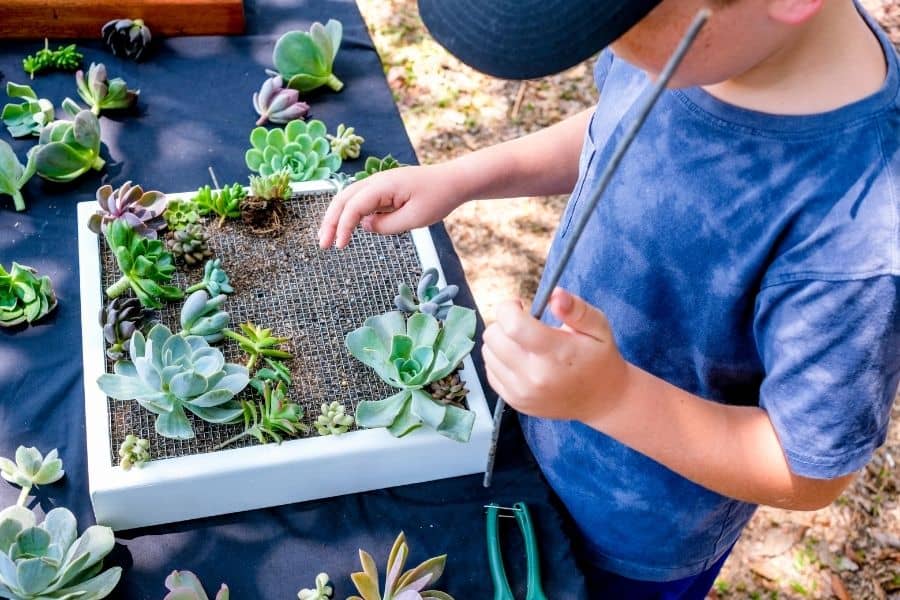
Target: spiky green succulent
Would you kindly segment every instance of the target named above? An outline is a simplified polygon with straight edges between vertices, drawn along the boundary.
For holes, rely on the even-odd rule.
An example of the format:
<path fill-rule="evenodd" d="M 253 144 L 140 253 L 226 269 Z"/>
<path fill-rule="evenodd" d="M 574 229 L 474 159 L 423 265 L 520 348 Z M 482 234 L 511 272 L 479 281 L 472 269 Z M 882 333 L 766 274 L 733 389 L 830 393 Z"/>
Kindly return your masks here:
<path fill-rule="evenodd" d="M 189 224 L 183 229 L 174 231 L 166 240 L 166 246 L 175 258 L 181 261 L 189 267 L 199 266 L 212 257 L 212 251 L 209 246 L 209 235 L 199 223 Z"/>
<path fill-rule="evenodd" d="M 37 277 L 35 270 L 31 267 L 13 262 L 9 273 L 0 264 L 0 327 L 12 327 L 26 322 L 30 324 L 44 317 L 57 307 L 57 299 L 50 280 L 48 276 Z"/>
<path fill-rule="evenodd" d="M 293 383 L 290 370 L 284 362 L 265 358 L 266 366 L 257 370 L 250 382 L 251 387 L 262 395 L 265 384 L 267 384 L 272 387 L 282 384 L 288 387 Z"/>
<path fill-rule="evenodd" d="M 459 289 L 457 285 L 449 285 L 441 288 L 438 284 L 438 272 L 436 268 L 428 268 L 422 275 L 418 283 L 415 296 L 408 285 L 401 282 L 398 287 L 398 294 L 394 300 L 396 308 L 406 313 L 422 312 L 434 316 L 440 320 L 445 319 L 454 299 L 458 293 Z"/>
<path fill-rule="evenodd" d="M 177 287 L 169 284 L 176 271 L 172 255 L 165 250 L 162 241 L 148 239 L 139 235 L 123 221 L 115 220 L 107 227 L 106 240 L 111 251 L 116 258 L 118 266 L 123 275 L 119 280 L 107 288 L 106 293 L 109 298 L 118 297 L 131 288 L 143 306 L 150 308 L 161 308 L 164 302 L 183 298 L 183 292 Z"/>
<path fill-rule="evenodd" d="M 22 102 L 5 104 L 0 117 L 10 133 L 13 137 L 38 136 L 43 127 L 54 120 L 54 106 L 48 99 L 39 98 L 30 86 L 16 84 L 8 80 L 6 87 L 6 93 L 11 98 L 20 98 Z"/>
<path fill-rule="evenodd" d="M 371 156 L 366 159 L 363 170 L 357 172 L 354 176 L 354 181 L 359 181 L 377 173 L 404 166 L 395 159 L 390 154 L 380 159 L 377 157 Z"/>
<path fill-rule="evenodd" d="M 148 439 L 140 438 L 133 434 L 128 434 L 120 446 L 118 453 L 120 460 L 119 466 L 124 470 L 127 471 L 134 467 L 142 468 L 150 459 L 150 444 Z"/>
<path fill-rule="evenodd" d="M 347 127 L 342 123 L 339 124 L 335 135 L 328 134 L 327 136 L 331 145 L 332 151 L 340 156 L 342 160 L 353 159 L 358 158 L 360 153 L 362 143 L 365 141 L 363 137 L 356 134 L 353 127 Z"/>
<path fill-rule="evenodd" d="M 251 175 L 249 179 L 250 197 L 263 200 L 283 200 L 289 198 L 291 194 L 291 171 L 286 168 L 267 175 L 263 175 L 257 176 Z"/>
<path fill-rule="evenodd" d="M 204 216 L 213 213 L 219 217 L 219 226 L 228 218 L 240 218 L 240 203 L 246 196 L 246 189 L 241 185 L 236 183 L 230 186 L 226 186 L 220 190 L 213 190 L 207 185 L 200 188 L 193 200 L 199 214 Z"/>
<path fill-rule="evenodd" d="M 9 459 L 0 457 L 0 477 L 22 488 L 17 504 L 23 507 L 30 492 L 34 486 L 47 485 L 54 483 L 63 477 L 65 473 L 62 462 L 58 457 L 58 449 L 53 449 L 44 457 L 36 447 L 30 447 L 18 446 L 15 455 L 15 462 Z M 4 547 L 0 545 L 0 552 Z M 4 591 L 0 586 L 0 592 Z"/>
<path fill-rule="evenodd" d="M 156 415 L 155 430 L 161 436 L 174 439 L 192 439 L 195 435 L 185 410 L 210 423 L 231 423 L 241 416 L 242 408 L 233 398 L 247 386 L 249 379 L 248 370 L 242 365 L 227 363 L 221 351 L 211 346 L 201 336 L 177 336 L 162 324 L 153 327 L 146 337 L 139 331 L 134 334 L 130 342 L 130 361 L 120 361 L 114 364 L 114 374 L 103 374 L 98 379 L 99 388 L 108 396 L 116 400 L 133 400 Z"/>
<path fill-rule="evenodd" d="M 301 589 L 298 593 L 298 600 L 330 600 L 334 592 L 333 588 L 330 584 L 330 579 L 327 573 L 323 572 L 317 575 L 315 579 L 315 589 Z"/>
<path fill-rule="evenodd" d="M 28 165 L 22 165 L 10 145 L 4 141 L 0 139 L 0 195 L 8 195 L 13 198 L 14 206 L 17 211 L 25 211 L 26 205 L 21 190 L 27 182 L 33 175 L 35 171 L 34 162 L 29 155 Z"/>
<path fill-rule="evenodd" d="M 141 305 L 140 301 L 136 298 L 117 297 L 111 300 L 100 311 L 99 320 L 105 340 L 109 346 L 106 351 L 106 355 L 113 360 L 119 360 L 125 357 L 131 336 L 143 326 L 150 319 L 150 312 Z"/>
<path fill-rule="evenodd" d="M 272 387 L 265 383 L 262 390 L 263 399 L 262 403 L 245 400 L 241 402 L 243 410 L 244 422 L 244 431 L 224 442 L 217 448 L 224 448 L 245 437 L 252 436 L 262 444 L 273 442 L 280 444 L 285 436 L 294 436 L 308 432 L 309 427 L 301 422 L 304 415 L 304 410 L 300 405 L 287 400 L 286 393 L 286 387 L 282 384 Z"/>
<path fill-rule="evenodd" d="M 60 46 L 55 50 L 49 49 L 49 40 L 45 38 L 45 46 L 33 55 L 26 56 L 23 60 L 23 69 L 33 80 L 35 74 L 46 70 L 54 69 L 72 71 L 79 68 L 83 59 L 83 55 L 78 51 L 75 44 L 64 46 Z"/>
<path fill-rule="evenodd" d="M 180 312 L 180 323 L 183 330 L 179 333 L 184 336 L 195 335 L 200 336 L 210 343 L 221 341 L 224 337 L 222 331 L 230 322 L 230 315 L 220 308 L 227 298 L 224 294 L 211 298 L 205 289 L 193 292 L 185 301 Z"/>
<path fill-rule="evenodd" d="M 161 191 L 144 191 L 140 185 L 132 185 L 132 181 L 127 181 L 118 188 L 114 188 L 110 185 L 103 185 L 96 191 L 96 199 L 100 209 L 89 218 L 88 225 L 90 230 L 98 234 L 105 231 L 108 223 L 114 220 L 123 220 L 139 234 L 147 238 L 156 239 L 159 232 L 167 226 L 163 214 L 166 209 L 166 197 Z"/>
<path fill-rule="evenodd" d="M 193 202 L 186 200 L 169 200 L 164 215 L 167 224 L 170 230 L 174 231 L 181 230 L 190 225 L 200 222 L 200 214 L 196 206 Z"/>
<path fill-rule="evenodd" d="M 100 155 L 101 133 L 100 124 L 96 116 L 89 110 L 82 110 L 75 115 L 73 121 L 57 120 L 45 126 L 41 131 L 38 142 L 28 153 L 29 161 L 33 161 L 35 172 L 44 179 L 57 182 L 69 182 L 90 170 L 101 170 L 106 162 Z"/>
<path fill-rule="evenodd" d="M 289 338 L 273 336 L 271 328 L 262 328 L 251 322 L 239 324 L 242 334 L 229 329 L 223 329 L 224 336 L 237 342 L 240 348 L 249 355 L 247 369 L 251 372 L 259 358 L 288 359 L 293 357 L 290 353 L 277 347 L 290 340 Z"/>
<path fill-rule="evenodd" d="M 207 595 L 199 579 L 195 574 L 189 571 L 173 571 L 165 581 L 166 589 L 170 591 L 162 600 L 209 600 Z M 214 599 L 215 600 L 229 600 L 230 593 L 228 586 L 222 583 Z"/>
<path fill-rule="evenodd" d="M 309 32 L 291 31 L 281 36 L 274 47 L 272 61 L 277 71 L 266 70 L 271 75 L 281 75 L 287 83 L 288 87 L 304 92 L 326 85 L 336 92 L 342 90 L 343 84 L 333 73 L 333 64 L 341 43 L 342 35 L 342 23 L 331 18 L 324 26 L 318 22 L 313 23 Z"/>
<path fill-rule="evenodd" d="M 403 571 L 410 550 L 402 531 L 396 539 L 389 554 L 386 566 L 386 574 L 383 593 L 380 589 L 378 569 L 372 556 L 364 550 L 358 550 L 362 571 L 351 574 L 351 579 L 361 596 L 351 596 L 347 600 L 454 600 L 449 594 L 436 590 L 424 590 L 427 586 L 435 584 L 444 572 L 447 555 L 442 555 L 428 559 L 413 569 Z"/>
<path fill-rule="evenodd" d="M 353 416 L 345 414 L 345 407 L 337 401 L 332 402 L 321 405 L 320 414 L 317 418 L 314 424 L 319 435 L 339 435 L 347 432 L 353 424 L 354 420 Z"/>
<path fill-rule="evenodd" d="M 291 180 L 297 182 L 326 179 L 341 166 L 341 157 L 334 153 L 326 136 L 326 127 L 321 121 L 313 120 L 306 122 L 295 119 L 282 128 L 268 130 L 262 127 L 255 128 L 250 135 L 251 148 L 246 152 L 245 159 L 249 170 L 264 175 L 270 175 L 283 169 L 288 169 L 291 174 Z"/>
<path fill-rule="evenodd" d="M 187 288 L 186 293 L 192 293 L 201 289 L 206 289 L 211 296 L 217 296 L 220 294 L 232 294 L 234 290 L 230 283 L 228 276 L 222 267 L 221 259 L 218 258 L 207 261 L 204 267 L 204 275 L 201 281 Z"/>

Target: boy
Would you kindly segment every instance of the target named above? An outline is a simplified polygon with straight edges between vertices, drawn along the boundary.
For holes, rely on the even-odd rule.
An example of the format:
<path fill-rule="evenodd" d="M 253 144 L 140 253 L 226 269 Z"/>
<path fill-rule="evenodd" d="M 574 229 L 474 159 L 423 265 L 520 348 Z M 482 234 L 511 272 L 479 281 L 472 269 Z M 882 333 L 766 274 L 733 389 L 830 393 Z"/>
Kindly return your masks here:
<path fill-rule="evenodd" d="M 468 199 L 573 192 L 547 261 L 555 265 L 569 228 L 624 129 L 631 123 L 648 82 L 658 73 L 696 11 L 708 4 L 714 14 L 643 128 L 599 204 L 541 322 L 533 319 L 519 302 L 506 303 L 484 335 L 485 366 L 491 386 L 519 411 L 525 436 L 544 473 L 577 525 L 592 598 L 703 598 L 757 503 L 800 510 L 819 509 L 835 499 L 883 441 L 900 371 L 900 69 L 892 45 L 851 0 L 685 0 L 561 3 L 552 15 L 537 14 L 550 2 L 495 2 L 420 0 L 423 18 L 437 38 L 468 63 L 500 75 L 539 76 L 541 66 L 565 67 L 616 38 L 597 63 L 595 75 L 601 94 L 598 106 L 543 131 L 439 165 L 398 169 L 350 186 L 334 199 L 319 230 L 321 247 L 345 247 L 356 224 L 385 235 L 436 222 Z"/>

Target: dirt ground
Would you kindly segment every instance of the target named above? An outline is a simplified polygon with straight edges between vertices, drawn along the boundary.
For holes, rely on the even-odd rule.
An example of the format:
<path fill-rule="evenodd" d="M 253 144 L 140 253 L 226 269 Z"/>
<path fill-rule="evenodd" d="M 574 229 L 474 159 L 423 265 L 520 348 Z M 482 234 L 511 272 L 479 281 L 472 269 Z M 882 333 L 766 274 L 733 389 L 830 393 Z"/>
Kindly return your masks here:
<path fill-rule="evenodd" d="M 858 478 L 830 507 L 813 513 L 760 508 L 723 569 L 709 598 L 790 598 L 887 599 L 900 600 L 900 474 L 900 401 L 896 402 L 888 441 Z M 537 130 L 596 103 L 590 60 L 556 76 L 524 83 L 505 81 L 484 76 L 459 63 L 429 37 L 419 18 L 414 0 L 357 0 L 383 61 L 386 74 L 421 163 L 436 162 Z M 465 267 L 467 277 L 485 319 L 491 321 L 498 303 L 509 297 L 533 297 L 550 241 L 567 198 L 563 197 L 540 197 L 468 203 L 448 218 L 446 224 Z M 900 1 L 862 0 L 891 33 L 895 43 L 900 42 Z"/>

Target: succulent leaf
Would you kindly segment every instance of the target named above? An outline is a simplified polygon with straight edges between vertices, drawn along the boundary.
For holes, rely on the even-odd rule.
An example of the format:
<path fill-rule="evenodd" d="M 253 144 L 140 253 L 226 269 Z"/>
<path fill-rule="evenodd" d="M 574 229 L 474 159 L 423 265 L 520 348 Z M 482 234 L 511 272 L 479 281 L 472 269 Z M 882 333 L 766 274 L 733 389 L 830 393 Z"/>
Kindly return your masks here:
<path fill-rule="evenodd" d="M 10 195 L 13 199 L 16 210 L 21 211 L 25 210 L 26 206 L 21 190 L 34 173 L 35 168 L 30 154 L 28 164 L 24 167 L 9 144 L 4 141 L 0 140 L 0 195 Z"/>
<path fill-rule="evenodd" d="M 265 358 L 265 361 L 268 366 L 259 369 L 249 383 L 258 393 L 263 394 L 264 385 L 267 383 L 273 387 L 283 383 L 286 386 L 293 384 L 289 368 L 283 362 Z"/>
<path fill-rule="evenodd" d="M 281 444 L 284 435 L 295 436 L 309 431 L 309 427 L 301 422 L 304 415 L 304 411 L 301 405 L 287 401 L 285 384 L 281 383 L 272 388 L 266 381 L 263 385 L 263 403 L 258 403 L 245 400 L 241 402 L 244 419 L 244 431 L 224 442 L 218 448 L 224 448 L 244 437 L 251 436 L 257 439 L 261 444 L 272 443 Z"/>
<path fill-rule="evenodd" d="M 100 170 L 105 164 L 105 160 L 100 157 L 100 124 L 95 115 L 89 110 L 82 110 L 76 114 L 72 121 L 59 120 L 46 125 L 41 131 L 38 144 L 28 152 L 29 162 L 33 161 L 34 169 L 38 175 L 50 181 L 61 182 L 71 181 L 91 169 Z"/>
<path fill-rule="evenodd" d="M 141 19 L 116 19 L 108 22 L 101 28 L 101 35 L 106 45 L 115 56 L 131 58 L 136 61 L 141 59 L 150 45 L 152 39 L 152 35 L 150 30 Z"/>
<path fill-rule="evenodd" d="M 180 322 L 183 329 L 179 333 L 183 336 L 189 336 L 194 335 L 202 337 L 209 343 L 214 343 L 223 340 L 222 330 L 230 323 L 229 313 L 219 309 L 228 297 L 223 293 L 211 299 L 205 288 L 192 293 L 185 301 L 182 307 L 180 318 Z"/>
<path fill-rule="evenodd" d="M 162 242 L 141 237 L 123 220 L 115 220 L 108 227 L 105 235 L 108 244 L 116 258 L 119 268 L 124 275 L 106 290 L 108 297 L 113 298 L 121 295 L 130 287 L 135 293 L 142 305 L 148 308 L 161 308 L 163 301 L 181 299 L 184 293 L 175 286 L 167 285 L 174 275 L 175 269 L 172 255 L 164 250 Z"/>
<path fill-rule="evenodd" d="M 54 109 L 52 103 L 48 100 L 39 98 L 28 85 L 18 85 L 10 81 L 6 87 L 6 93 L 11 98 L 21 98 L 22 102 L 5 104 L 0 117 L 13 137 L 39 136 L 41 129 L 54 119 Z"/>
<path fill-rule="evenodd" d="M 12 327 L 26 322 L 30 324 L 44 317 L 57 307 L 57 299 L 50 280 L 48 276 L 38 277 L 34 268 L 13 262 L 9 273 L 0 264 L 0 327 Z"/>
<path fill-rule="evenodd" d="M 344 85 L 333 73 L 333 63 L 340 46 L 342 35 L 342 23 L 331 18 L 325 26 L 316 21 L 311 27 L 309 32 L 293 31 L 286 33 L 280 37 L 275 46 L 272 59 L 277 72 L 271 73 L 283 77 L 289 87 L 304 93 L 325 85 L 336 91 L 340 91 Z"/>
<path fill-rule="evenodd" d="M 158 234 L 167 225 L 163 214 L 166 209 L 166 197 L 162 192 L 156 191 L 144 192 L 140 185 L 132 185 L 132 181 L 127 181 L 115 190 L 111 185 L 103 185 L 96 191 L 96 199 L 100 209 L 89 218 L 88 227 L 95 233 L 105 232 L 107 226 L 111 221 L 119 219 L 126 221 L 138 234 L 151 239 L 156 239 Z"/>
<path fill-rule="evenodd" d="M 250 135 L 251 148 L 245 153 L 245 160 L 249 169 L 262 175 L 271 175 L 283 169 L 289 169 L 291 180 L 297 182 L 326 179 L 340 168 L 341 162 L 340 156 L 333 152 L 327 138 L 324 124 L 316 119 L 306 122 L 299 120 L 293 120 L 284 127 L 270 130 L 260 127 L 255 128 Z"/>
<path fill-rule="evenodd" d="M 86 78 L 83 70 L 78 70 L 75 75 L 78 92 L 83 101 L 87 104 L 94 115 L 98 115 L 104 110 L 109 110 L 129 108 L 135 104 L 139 94 L 139 90 L 129 90 L 124 80 L 120 78 L 108 79 L 106 67 L 103 63 L 91 63 Z"/>
<path fill-rule="evenodd" d="M 15 455 L 15 461 L 0 457 L 0 477 L 22 488 L 18 505 L 23 506 L 33 486 L 46 485 L 53 483 L 62 478 L 65 472 L 62 467 L 62 462 L 58 457 L 58 453 L 56 449 L 51 450 L 45 458 L 37 448 L 18 446 Z M 4 548 L 0 546 L 0 553 Z"/>
<path fill-rule="evenodd" d="M 367 552 L 359 551 L 363 571 L 351 574 L 351 579 L 361 596 L 362 600 L 421 600 L 425 598 L 438 598 L 442 600 L 453 600 L 453 596 L 437 590 L 423 590 L 427 585 L 434 584 L 443 575 L 447 556 L 443 555 L 428 559 L 413 569 L 403 572 L 404 565 L 409 554 L 409 547 L 402 531 L 396 539 L 388 556 L 383 596 L 379 589 L 377 568 L 373 559 Z"/>

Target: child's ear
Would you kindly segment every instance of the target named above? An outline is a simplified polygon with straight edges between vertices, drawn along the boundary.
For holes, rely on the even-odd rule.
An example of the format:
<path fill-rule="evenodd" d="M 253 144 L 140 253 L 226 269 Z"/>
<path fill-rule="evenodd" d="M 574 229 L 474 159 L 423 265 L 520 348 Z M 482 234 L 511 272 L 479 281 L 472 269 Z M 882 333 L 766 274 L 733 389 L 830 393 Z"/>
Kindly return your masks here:
<path fill-rule="evenodd" d="M 768 16 L 778 22 L 788 25 L 799 25 L 804 23 L 817 14 L 824 4 L 824 0 L 769 0 L 768 5 Z"/>

